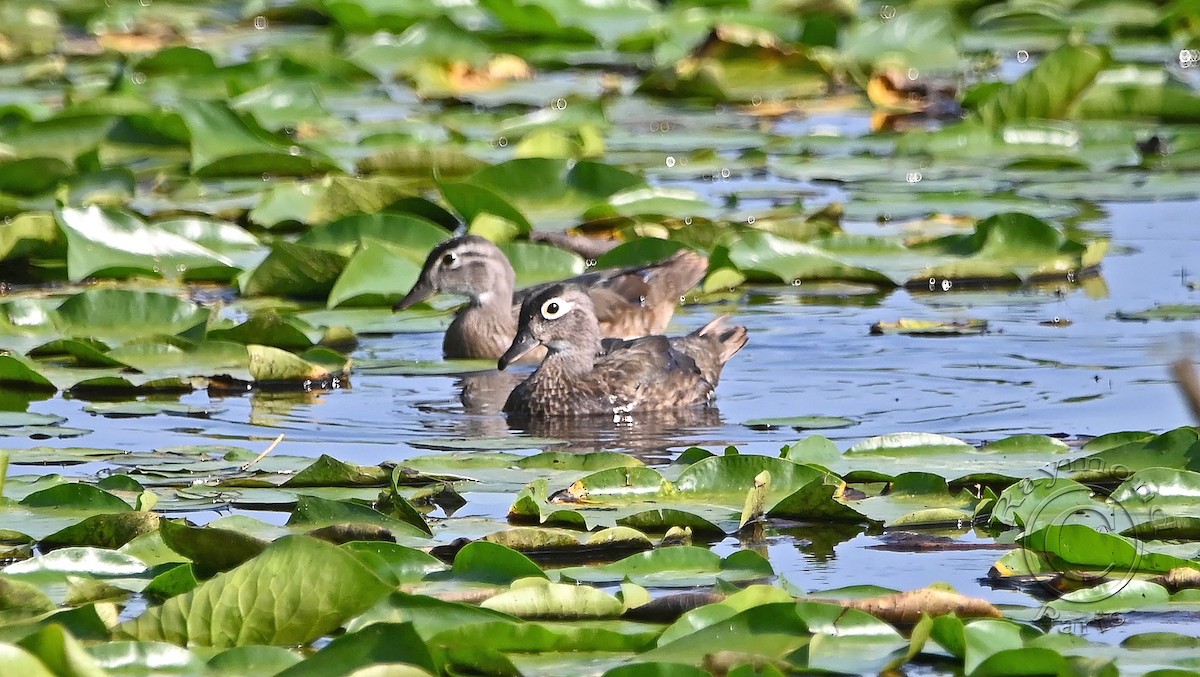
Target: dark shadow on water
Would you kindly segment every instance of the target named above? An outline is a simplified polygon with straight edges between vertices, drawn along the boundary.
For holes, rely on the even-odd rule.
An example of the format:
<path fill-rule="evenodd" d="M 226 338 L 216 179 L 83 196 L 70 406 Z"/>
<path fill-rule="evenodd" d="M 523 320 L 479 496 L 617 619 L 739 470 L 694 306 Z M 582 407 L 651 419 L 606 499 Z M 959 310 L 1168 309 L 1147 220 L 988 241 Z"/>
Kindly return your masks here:
<path fill-rule="evenodd" d="M 501 415 L 506 399 L 515 387 L 528 377 L 528 373 L 507 371 L 490 371 L 462 375 L 455 384 L 460 391 L 460 400 L 465 411 L 470 414 Z"/>
<path fill-rule="evenodd" d="M 851 540 L 868 531 L 867 527 L 859 524 L 839 523 L 827 523 L 825 524 L 810 524 L 776 529 L 773 536 L 787 536 L 803 556 L 814 563 L 827 563 L 836 558 L 836 546 Z"/>
<path fill-rule="evenodd" d="M 508 372 L 490 371 L 463 375 L 455 382 L 460 394 L 459 400 L 466 414 L 455 421 L 453 433 L 466 437 L 494 437 L 512 435 L 563 440 L 562 447 L 570 450 L 587 451 L 600 449 L 622 451 L 642 456 L 666 455 L 665 450 L 694 444 L 697 437 L 718 430 L 724 422 L 717 407 L 693 407 L 671 410 L 641 413 L 618 421 L 602 416 L 523 420 L 503 414 L 503 406 L 511 390 L 528 376 L 528 372 Z"/>
<path fill-rule="evenodd" d="M 872 285 L 818 282 L 795 286 L 757 286 L 749 288 L 743 299 L 747 308 L 777 305 L 799 305 L 873 308 L 881 306 L 888 296 L 895 293 L 896 289 L 882 289 Z"/>
<path fill-rule="evenodd" d="M 537 419 L 508 418 L 507 424 L 511 430 L 533 436 L 566 440 L 574 449 L 585 450 L 602 449 L 623 451 L 636 455 L 653 455 L 664 452 L 668 449 L 691 445 L 697 435 L 716 430 L 723 425 L 723 420 L 716 406 L 708 406 L 639 413 L 614 421 L 611 417 L 598 416 Z"/>

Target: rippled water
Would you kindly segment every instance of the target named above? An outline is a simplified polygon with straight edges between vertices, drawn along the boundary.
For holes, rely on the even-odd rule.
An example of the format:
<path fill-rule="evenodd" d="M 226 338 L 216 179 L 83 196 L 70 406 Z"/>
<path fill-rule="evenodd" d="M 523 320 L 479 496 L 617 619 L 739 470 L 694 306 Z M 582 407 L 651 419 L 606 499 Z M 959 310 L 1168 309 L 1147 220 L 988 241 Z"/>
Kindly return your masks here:
<path fill-rule="evenodd" d="M 59 398 L 33 404 L 30 410 L 67 416 L 65 425 L 95 430 L 86 436 L 53 444 L 148 450 L 169 445 L 219 443 L 261 449 L 280 433 L 287 434 L 279 453 L 315 456 L 324 452 L 363 465 L 427 454 L 438 439 L 520 437 L 531 433 L 567 440 L 558 448 L 627 450 L 652 463 L 663 462 L 692 444 L 717 449 L 733 443 L 747 453 L 773 454 L 803 434 L 789 429 L 758 431 L 740 425 L 751 418 L 818 414 L 853 418 L 856 426 L 824 432 L 844 447 L 871 435 L 902 431 L 937 432 L 979 442 L 1023 432 L 1086 436 L 1127 429 L 1162 431 L 1189 422 L 1189 416 L 1165 365 L 1180 354 L 1183 334 L 1196 322 L 1130 323 L 1110 319 L 1113 311 L 1200 300 L 1187 285 L 1196 256 L 1195 218 L 1198 202 L 1102 204 L 1105 216 L 1084 225 L 1113 237 L 1114 250 L 1104 262 L 1101 278 L 1085 286 L 1059 285 L 1031 290 L 916 293 L 901 290 L 881 295 L 848 286 L 755 287 L 739 290 L 738 296 L 681 308 L 671 333 L 691 331 L 718 313 L 729 313 L 750 329 L 751 343 L 727 366 L 718 393 L 719 410 L 691 420 L 619 427 L 569 425 L 534 431 L 511 430 L 501 415 L 467 412 L 462 402 L 463 377 L 356 375 L 348 389 L 298 395 L 259 393 L 235 397 L 187 396 L 185 402 L 215 405 L 223 410 L 207 419 L 164 416 L 110 419 L 83 413 L 82 402 Z M 917 554 L 872 549 L 881 539 L 852 528 L 847 531 L 782 530 L 763 544 L 778 572 L 804 590 L 859 584 L 911 587 L 941 580 L 999 603 L 1030 604 L 1025 594 L 989 588 L 978 580 L 1000 553 L 993 548 Z M 984 318 L 992 329 L 987 335 L 938 339 L 867 335 L 871 323 L 903 317 L 932 319 Z M 354 358 L 438 359 L 439 333 L 364 338 Z M 471 495 L 470 514 L 504 515 L 510 495 Z M 840 195 L 835 187 L 786 184 L 789 192 L 801 189 L 832 200 Z M 30 447 L 47 442 L 9 438 L 6 447 Z M 847 223 L 847 230 L 869 233 L 876 223 Z M 471 399 L 476 406 L 484 383 L 472 382 Z M 964 542 L 990 543 L 988 536 L 967 534 Z M 73 474 L 97 471 L 88 465 L 62 469 Z M 48 469 L 15 467 L 12 473 L 43 473 Z M 1055 318 L 1071 320 L 1070 326 L 1045 326 Z M 719 549 L 739 545 L 730 538 Z"/>

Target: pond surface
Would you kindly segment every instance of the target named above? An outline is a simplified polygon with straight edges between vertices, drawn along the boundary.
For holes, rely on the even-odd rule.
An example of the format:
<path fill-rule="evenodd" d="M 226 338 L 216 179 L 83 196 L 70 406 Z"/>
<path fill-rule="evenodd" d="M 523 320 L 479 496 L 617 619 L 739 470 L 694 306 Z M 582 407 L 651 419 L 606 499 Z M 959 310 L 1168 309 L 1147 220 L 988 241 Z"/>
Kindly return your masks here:
<path fill-rule="evenodd" d="M 620 450 L 661 465 L 692 445 L 716 451 L 733 444 L 745 453 L 770 454 L 807 434 L 790 428 L 755 430 L 741 424 L 754 418 L 820 415 L 851 418 L 854 426 L 820 431 L 844 448 L 869 436 L 901 431 L 940 432 L 977 444 L 1017 433 L 1040 433 L 1078 439 L 1119 430 L 1166 430 L 1190 420 L 1165 366 L 1188 347 L 1185 335 L 1195 322 L 1129 322 L 1113 319 L 1113 312 L 1196 300 L 1193 282 L 1197 201 L 1101 203 L 1102 215 L 1087 226 L 1112 238 L 1115 249 L 1105 260 L 1098 278 L 1026 289 L 915 293 L 903 290 L 883 294 L 849 285 L 750 286 L 717 301 L 686 304 L 677 314 L 670 333 L 685 333 L 723 312 L 749 327 L 751 342 L 726 368 L 719 390 L 717 410 L 675 421 L 555 425 L 552 430 L 513 430 L 475 391 L 508 378 L 492 376 L 396 376 L 356 373 L 349 388 L 299 394 L 254 393 L 232 397 L 186 396 L 183 401 L 217 408 L 211 418 L 172 417 L 106 418 L 83 412 L 84 402 L 59 398 L 33 404 L 31 411 L 67 416 L 66 425 L 94 431 L 64 444 L 146 451 L 171 445 L 228 444 L 258 450 L 282 432 L 281 454 L 317 456 L 324 453 L 367 466 L 431 453 L 448 440 L 476 441 L 481 448 Z M 962 544 L 978 543 L 979 549 L 914 553 L 877 549 L 887 537 L 865 534 L 857 527 L 830 530 L 799 527 L 774 531 L 761 543 L 778 573 L 799 588 L 809 590 L 868 584 L 907 589 L 945 580 L 963 592 L 1006 604 L 1029 605 L 1034 601 L 1025 593 L 993 588 L 982 578 L 999 555 L 987 533 L 953 532 Z M 988 334 L 947 338 L 867 335 L 870 324 L 901 317 L 948 320 L 986 319 Z M 363 337 L 353 358 L 439 360 L 441 332 Z M 503 517 L 512 501 L 510 495 L 474 494 L 460 516 Z M 810 193 L 814 204 L 843 198 L 835 184 L 786 184 L 767 176 L 760 182 Z M 69 474 L 89 474 L 103 469 L 93 464 L 62 469 Z M 869 233 L 879 224 L 847 222 L 847 231 Z M 743 545 L 731 537 L 717 547 L 724 555 Z M 1145 617 L 1129 624 L 1144 631 L 1160 622 Z M 9 439 L 10 447 L 33 447 L 44 441 Z M 257 513 L 260 518 L 281 523 L 287 514 Z M 463 387 L 472 388 L 471 407 L 463 405 Z M 746 180 L 738 189 L 765 187 Z M 698 181 L 690 186 L 702 191 L 712 186 Z M 13 474 L 46 470 L 16 467 Z M 188 517 L 204 522 L 203 512 Z"/>
<path fill-rule="evenodd" d="M 142 674 L 182 655 L 197 674 L 273 674 L 352 670 L 347 655 L 420 665 L 431 674 L 569 674 L 658 674 L 641 662 L 682 661 L 705 673 L 752 650 L 801 671 L 926 674 L 1101 674 L 1199 668 L 1200 441 L 1167 365 L 1200 357 L 1196 217 L 1200 209 L 1200 68 L 1200 7 L 1195 0 L 931 3 L 782 0 L 576 0 L 8 2 L 0 6 L 0 482 L 0 652 L 63 647 L 59 622 L 114 674 Z M 641 265 L 685 246 L 709 255 L 710 269 L 683 301 L 667 333 L 681 336 L 723 314 L 749 329 L 749 343 L 725 368 L 714 406 L 611 421 L 560 420 L 512 426 L 498 410 L 528 366 L 508 372 L 441 359 L 442 333 L 457 300 L 444 297 L 392 314 L 433 246 L 464 230 L 496 241 L 522 285 L 576 275 L 592 265 Z M 566 232 L 600 251 L 572 252 L 540 235 Z M 1121 318 L 1173 304 L 1187 320 Z M 938 338 L 887 331 L 915 321 L 944 331 Z"/>

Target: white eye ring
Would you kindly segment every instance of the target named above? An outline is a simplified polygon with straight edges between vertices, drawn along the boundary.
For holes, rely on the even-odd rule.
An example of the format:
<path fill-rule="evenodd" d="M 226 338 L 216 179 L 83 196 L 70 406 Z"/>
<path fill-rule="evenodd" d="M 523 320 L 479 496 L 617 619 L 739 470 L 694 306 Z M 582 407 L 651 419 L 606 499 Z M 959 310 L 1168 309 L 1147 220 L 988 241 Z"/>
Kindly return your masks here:
<path fill-rule="evenodd" d="M 457 264 L 458 260 L 458 256 L 453 252 L 446 252 L 442 257 L 441 262 L 443 266 L 448 267 L 453 267 Z"/>
<path fill-rule="evenodd" d="M 560 297 L 554 297 L 543 304 L 540 311 L 543 318 L 547 320 L 554 320 L 564 315 L 574 308 L 575 303 L 561 299 Z"/>

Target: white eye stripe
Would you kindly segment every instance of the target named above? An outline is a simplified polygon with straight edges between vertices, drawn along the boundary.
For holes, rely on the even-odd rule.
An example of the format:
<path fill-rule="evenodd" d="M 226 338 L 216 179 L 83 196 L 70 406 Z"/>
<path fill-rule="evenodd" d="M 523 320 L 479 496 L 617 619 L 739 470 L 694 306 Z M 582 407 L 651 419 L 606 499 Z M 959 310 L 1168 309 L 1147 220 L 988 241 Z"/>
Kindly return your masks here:
<path fill-rule="evenodd" d="M 541 314 L 544 319 L 551 320 L 561 317 L 574 308 L 575 302 L 567 301 L 559 297 L 555 297 L 546 301 L 541 308 Z"/>

